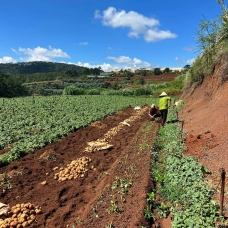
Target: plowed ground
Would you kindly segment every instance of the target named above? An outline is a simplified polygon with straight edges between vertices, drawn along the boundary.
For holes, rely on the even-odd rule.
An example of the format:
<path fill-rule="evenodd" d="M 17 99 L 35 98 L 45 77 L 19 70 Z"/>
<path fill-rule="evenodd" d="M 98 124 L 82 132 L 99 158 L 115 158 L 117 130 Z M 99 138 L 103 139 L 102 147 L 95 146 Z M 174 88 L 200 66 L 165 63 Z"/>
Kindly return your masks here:
<path fill-rule="evenodd" d="M 150 151 L 159 128 L 158 123 L 148 121 L 148 109 L 146 106 L 143 110 L 137 111 L 131 108 L 121 111 L 100 121 L 95 122 L 89 126 L 78 130 L 56 143 L 51 144 L 40 150 L 32 152 L 19 160 L 14 162 L 7 166 L 0 168 L 0 173 L 6 173 L 13 188 L 0 191 L 0 202 L 7 204 L 11 207 L 17 204 L 30 203 L 41 207 L 42 214 L 36 215 L 36 219 L 29 227 L 40 228 L 46 227 L 51 228 L 56 227 L 60 228 L 71 227 L 116 227 L 120 228 L 129 227 L 150 227 L 149 222 L 144 217 L 143 210 L 146 206 L 146 195 L 153 187 L 150 173 L 151 165 L 151 155 Z M 66 168 L 71 162 L 84 156 L 89 157 L 91 160 L 83 177 L 79 177 L 74 180 L 59 181 L 54 179 L 54 174 L 59 171 L 60 167 Z M 112 148 L 91 152 L 93 153 L 84 152 L 88 142 L 95 141 L 109 135 L 108 142 L 114 146 Z M 130 124 L 130 126 L 119 124 L 125 120 Z"/>

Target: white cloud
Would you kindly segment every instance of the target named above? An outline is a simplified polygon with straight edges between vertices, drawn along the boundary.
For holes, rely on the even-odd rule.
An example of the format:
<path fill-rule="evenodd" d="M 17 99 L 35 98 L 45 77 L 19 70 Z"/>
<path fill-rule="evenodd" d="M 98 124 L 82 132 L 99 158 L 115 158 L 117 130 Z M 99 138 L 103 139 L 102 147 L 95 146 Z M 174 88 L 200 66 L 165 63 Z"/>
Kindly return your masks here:
<path fill-rule="evenodd" d="M 44 48 L 37 46 L 39 47 L 33 48 L 35 49 L 27 48 L 22 48 L 20 47 L 17 51 L 13 49 L 12 50 L 16 53 L 25 55 L 25 57 L 21 57 L 21 61 L 52 61 L 56 58 L 69 58 L 69 55 L 61 50 L 62 49 L 58 49 L 52 48 L 50 45 L 48 49 Z"/>
<path fill-rule="evenodd" d="M 124 65 L 129 68 L 141 68 L 150 67 L 150 64 L 147 62 L 143 62 L 142 60 L 135 58 L 132 59 L 126 56 L 113 57 L 109 56 L 110 57 L 106 57 L 111 60 L 112 60 L 118 64 L 123 65 Z"/>
<path fill-rule="evenodd" d="M 79 45 L 86 45 L 84 46 L 88 45 L 88 42 L 80 42 Z"/>
<path fill-rule="evenodd" d="M 188 59 L 190 60 L 185 60 L 185 58 L 184 57 L 180 58 L 179 57 L 175 57 L 175 60 L 182 63 L 191 65 L 192 64 L 194 63 L 195 59 L 196 58 Z"/>
<path fill-rule="evenodd" d="M 95 18 L 97 19 L 101 19 L 104 26 L 109 26 L 115 28 L 122 27 L 126 27 L 130 28 L 130 30 L 128 34 L 129 37 L 132 37 L 139 38 L 141 34 L 147 42 L 153 42 L 158 41 L 169 38 L 175 38 L 178 36 L 177 35 L 168 31 L 159 30 L 158 28 L 159 24 L 159 21 L 153 18 L 149 18 L 142 15 L 136 12 L 132 11 L 127 12 L 123 10 L 119 11 L 117 11 L 115 7 L 110 7 L 106 10 L 104 10 L 101 14 L 99 10 L 95 11 Z"/>
<path fill-rule="evenodd" d="M 186 62 L 184 58 L 183 57 L 179 58 L 181 57 L 175 57 L 175 61 L 182 62 L 182 63 Z"/>
<path fill-rule="evenodd" d="M 74 65 L 76 65 L 85 67 L 90 68 L 95 68 L 102 67 L 100 68 L 104 71 L 110 71 L 114 69 L 115 68 L 111 65 L 107 63 L 99 64 L 101 65 L 92 65 L 88 63 L 83 63 L 79 61 L 77 61 L 79 62 Z"/>
<path fill-rule="evenodd" d="M 195 50 L 193 48 L 189 47 L 185 47 L 182 49 L 188 52 L 193 52 Z"/>
<path fill-rule="evenodd" d="M 159 30 L 161 31 L 154 29 L 155 30 L 150 29 L 145 33 L 144 38 L 147 42 L 154 42 L 169 38 L 176 38 L 177 36 L 169 31 L 163 31 Z"/>
<path fill-rule="evenodd" d="M 76 63 L 68 62 L 68 64 L 73 64 L 89 68 L 95 68 L 102 67 L 100 68 L 104 71 L 111 71 L 115 69 L 119 69 L 136 68 L 144 68 L 152 66 L 147 62 L 143 62 L 142 60 L 135 58 L 132 59 L 126 56 L 114 57 L 109 56 L 107 59 L 112 60 L 116 63 L 114 65 L 109 63 L 104 63 L 97 65 L 91 65 L 91 64 L 87 62 L 83 63 L 84 62 L 79 61 Z"/>
<path fill-rule="evenodd" d="M 2 57 L 4 58 L 0 58 L 0 63 L 16 63 L 17 61 L 11 57 L 7 56 Z"/>
<path fill-rule="evenodd" d="M 194 57 L 193 59 L 191 59 L 187 60 L 187 64 L 192 65 L 194 63 L 195 59 Z"/>

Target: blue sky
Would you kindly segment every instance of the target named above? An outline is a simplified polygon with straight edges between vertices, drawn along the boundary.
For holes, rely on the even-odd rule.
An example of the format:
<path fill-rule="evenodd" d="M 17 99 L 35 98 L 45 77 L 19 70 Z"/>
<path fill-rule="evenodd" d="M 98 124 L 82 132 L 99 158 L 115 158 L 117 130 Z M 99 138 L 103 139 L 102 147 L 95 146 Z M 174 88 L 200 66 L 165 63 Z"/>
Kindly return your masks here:
<path fill-rule="evenodd" d="M 204 18 L 208 20 L 214 20 L 222 13 L 219 5 L 216 0 L 129 0 L 0 0 L 0 63 L 14 62 L 40 61 L 63 62 L 89 67 L 100 67 L 105 71 L 116 69 L 158 67 L 182 67 L 191 63 L 199 54 L 196 39 L 200 21 Z"/>

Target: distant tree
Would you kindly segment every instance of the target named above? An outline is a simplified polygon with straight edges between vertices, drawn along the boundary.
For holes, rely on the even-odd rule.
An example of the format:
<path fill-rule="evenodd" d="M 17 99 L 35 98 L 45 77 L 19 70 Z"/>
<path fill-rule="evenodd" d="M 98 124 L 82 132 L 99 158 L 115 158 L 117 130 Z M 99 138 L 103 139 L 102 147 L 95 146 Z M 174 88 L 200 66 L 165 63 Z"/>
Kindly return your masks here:
<path fill-rule="evenodd" d="M 6 97 L 7 95 L 7 85 L 5 84 L 4 77 L 5 76 L 1 71 L 0 74 L 0 97 Z"/>
<path fill-rule="evenodd" d="M 117 90 L 119 89 L 119 86 L 117 82 L 114 82 L 113 86 L 112 84 L 112 89 Z"/>
<path fill-rule="evenodd" d="M 55 72 L 65 72 L 70 70 L 74 71 L 76 70 L 77 71 L 82 68 L 85 68 L 83 67 L 72 64 L 59 63 L 49 62 L 39 61 L 35 61 L 34 62 L 30 62 L 10 63 L 5 63 L 7 64 L 0 63 L 0 70 L 8 75 L 28 74 L 40 73 Z"/>
<path fill-rule="evenodd" d="M 130 71 L 126 70 L 125 69 L 124 74 L 126 80 L 130 80 L 130 79 L 133 75 L 134 74 Z"/>
<path fill-rule="evenodd" d="M 163 71 L 163 73 L 170 73 L 170 71 L 171 73 L 170 68 L 165 68 Z"/>
<path fill-rule="evenodd" d="M 100 75 L 100 74 L 102 71 L 100 66 L 97 68 L 92 68 L 90 69 L 91 73 L 92 74 L 96 75 Z"/>
<path fill-rule="evenodd" d="M 160 68 L 155 68 L 154 70 L 154 74 L 157 75 L 163 74 L 162 73 L 162 72 Z"/>
<path fill-rule="evenodd" d="M 189 70 L 191 66 L 190 65 L 186 65 L 182 68 L 187 71 Z"/>
<path fill-rule="evenodd" d="M 100 72 L 104 72 L 101 67 L 100 65 L 98 68 Z"/>
<path fill-rule="evenodd" d="M 77 77 L 78 75 L 78 71 L 74 70 L 69 70 L 65 72 L 67 73 L 66 74 L 70 76 L 71 77 Z"/>
<path fill-rule="evenodd" d="M 107 89 L 108 88 L 110 87 L 111 83 L 109 82 L 104 82 L 106 83 L 102 84 L 102 87 Z"/>
<path fill-rule="evenodd" d="M 146 76 L 147 75 L 147 71 L 145 70 L 141 70 L 141 72 L 140 72 L 142 76 Z"/>
<path fill-rule="evenodd" d="M 0 72 L 0 96 L 3 97 L 14 97 L 18 96 L 27 95 L 28 93 L 24 86 L 22 86 L 19 80 L 15 77 L 10 76 L 3 74 L 5 73 Z"/>
<path fill-rule="evenodd" d="M 142 76 L 139 80 L 140 84 L 143 85 L 144 85 L 146 81 L 145 80 Z"/>

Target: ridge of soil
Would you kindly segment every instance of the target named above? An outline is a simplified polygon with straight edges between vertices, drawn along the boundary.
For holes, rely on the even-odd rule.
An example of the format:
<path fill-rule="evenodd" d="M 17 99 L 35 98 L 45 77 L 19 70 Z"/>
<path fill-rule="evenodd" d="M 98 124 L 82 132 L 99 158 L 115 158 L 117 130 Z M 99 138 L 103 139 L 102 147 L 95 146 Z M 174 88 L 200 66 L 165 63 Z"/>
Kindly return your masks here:
<path fill-rule="evenodd" d="M 117 227 L 121 228 L 128 227 L 149 227 L 150 225 L 144 217 L 143 210 L 146 206 L 146 195 L 153 187 L 150 172 L 150 166 L 151 154 L 149 150 L 154 142 L 159 125 L 155 122 L 148 122 L 148 107 L 144 107 L 141 111 L 137 111 L 132 108 L 128 108 L 113 115 L 109 116 L 86 127 L 80 129 L 57 142 L 49 145 L 39 150 L 32 152 L 18 160 L 4 167 L 0 168 L 0 173 L 6 173 L 11 176 L 10 182 L 13 188 L 0 193 L 0 202 L 7 204 L 11 207 L 17 204 L 30 203 L 41 208 L 42 213 L 37 215 L 35 222 L 29 227 L 56 227 L 60 228 L 71 227 Z M 91 157 L 88 170 L 83 177 L 80 177 L 75 180 L 59 181 L 54 179 L 54 168 L 65 167 L 72 161 L 83 156 Z M 87 146 L 87 142 L 95 141 L 103 138 L 109 132 L 109 138 L 108 143 L 113 144 L 112 148 L 102 150 L 89 153 L 84 151 Z M 130 126 L 119 123 L 129 120 Z M 120 181 L 125 181 L 125 187 L 120 187 Z M 118 184 L 114 189 L 114 183 Z"/>

